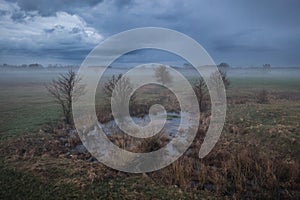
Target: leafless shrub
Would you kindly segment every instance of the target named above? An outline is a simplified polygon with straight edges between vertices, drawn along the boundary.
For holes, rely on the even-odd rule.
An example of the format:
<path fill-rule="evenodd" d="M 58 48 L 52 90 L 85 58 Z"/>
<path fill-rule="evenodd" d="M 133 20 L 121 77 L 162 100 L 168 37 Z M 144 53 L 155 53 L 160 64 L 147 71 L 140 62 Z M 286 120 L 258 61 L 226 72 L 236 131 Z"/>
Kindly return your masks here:
<path fill-rule="evenodd" d="M 208 92 L 206 84 L 203 78 L 199 78 L 194 85 L 193 88 L 197 97 L 198 103 L 199 103 L 199 107 L 201 112 L 207 110 L 208 104 L 206 100 L 207 100 L 208 96 Z"/>
<path fill-rule="evenodd" d="M 163 84 L 171 83 L 172 82 L 172 78 L 169 73 L 169 72 L 166 66 L 162 65 L 160 66 L 159 67 L 155 69 L 155 76 L 158 82 L 161 82 Z"/>
<path fill-rule="evenodd" d="M 128 96 L 132 91 L 132 87 L 130 81 L 130 79 L 125 77 L 126 78 L 122 78 L 123 74 L 118 74 L 120 75 L 113 75 L 104 85 L 103 89 L 109 100 L 110 100 L 111 97 L 114 90 L 117 90 L 115 91 L 116 97 L 116 99 L 120 101 L 125 103 L 125 101 L 128 97 Z M 130 97 L 130 99 L 133 104 L 136 100 L 136 96 L 134 94 Z M 118 88 L 116 88 L 117 82 L 118 84 Z"/>
<path fill-rule="evenodd" d="M 126 77 L 123 77 L 123 74 L 115 75 L 114 75 L 104 84 L 103 88 L 107 98 L 108 103 L 106 104 L 108 108 L 104 108 L 110 112 L 111 108 L 111 100 L 115 101 L 116 105 L 118 105 L 123 106 L 128 100 L 129 102 L 129 109 L 131 113 L 135 108 L 136 100 L 136 95 L 134 94 L 130 95 L 133 90 L 130 81 L 130 79 Z M 115 95 L 113 99 L 112 98 L 112 97 L 113 91 Z M 121 109 L 115 108 L 118 110 L 123 110 Z M 123 115 L 121 113 L 120 117 L 125 115 Z"/>
<path fill-rule="evenodd" d="M 72 100 L 76 100 L 79 96 L 83 94 L 85 86 L 84 85 L 80 85 L 81 78 L 76 76 L 76 73 L 71 69 L 65 74 L 60 74 L 58 78 L 57 79 L 53 79 L 52 82 L 47 85 L 46 84 L 46 88 L 49 93 L 54 99 L 54 101 L 60 105 L 62 109 L 64 117 L 64 120 L 66 124 L 72 124 Z"/>
<path fill-rule="evenodd" d="M 210 86 L 212 86 L 212 88 L 214 88 L 211 92 L 215 93 L 219 99 L 217 100 L 221 102 L 225 101 L 224 95 L 222 95 L 226 92 L 225 90 L 229 87 L 230 83 L 229 78 L 228 80 L 226 71 L 220 70 L 214 71 L 216 72 L 211 73 L 209 80 Z"/>
<path fill-rule="evenodd" d="M 268 91 L 264 89 L 260 91 L 257 96 L 257 103 L 264 104 L 265 104 L 269 103 L 268 92 Z"/>

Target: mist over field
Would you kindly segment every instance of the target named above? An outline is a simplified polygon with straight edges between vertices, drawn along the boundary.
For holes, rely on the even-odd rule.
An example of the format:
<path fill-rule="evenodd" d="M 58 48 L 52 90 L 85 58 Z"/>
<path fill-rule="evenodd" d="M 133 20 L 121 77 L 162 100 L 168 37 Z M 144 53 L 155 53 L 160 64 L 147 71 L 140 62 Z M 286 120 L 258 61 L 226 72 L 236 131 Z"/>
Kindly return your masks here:
<path fill-rule="evenodd" d="M 287 84 L 290 84 L 291 88 L 296 90 L 299 89 L 298 85 L 300 77 L 300 68 L 288 68 L 284 67 L 278 68 L 274 68 L 267 70 L 258 67 L 256 68 L 230 68 L 225 70 L 229 78 L 232 79 L 234 86 L 236 81 L 244 81 L 249 87 L 261 84 L 261 86 L 269 87 L 264 81 L 278 82 L 279 88 L 283 87 Z M 36 84 L 46 83 L 57 77 L 57 76 L 66 72 L 71 68 L 65 67 L 49 69 L 46 68 L 36 69 L 28 69 L 24 68 L 16 69 L 4 68 L 6 69 L 1 69 L 0 80 L 1 84 L 15 85 L 23 83 L 26 84 L 31 84 L 38 83 Z M 176 69 L 180 71 L 185 77 L 192 79 L 201 76 L 193 67 L 183 68 L 185 67 L 177 67 Z M 124 74 L 131 68 L 127 67 L 115 67 L 111 68 L 107 68 L 103 78 L 108 78 L 115 74 Z M 147 74 L 147 70 L 153 70 L 149 67 L 144 69 L 145 74 Z M 79 67 L 75 67 L 74 70 L 77 71 Z M 276 90 L 276 87 L 272 88 Z"/>

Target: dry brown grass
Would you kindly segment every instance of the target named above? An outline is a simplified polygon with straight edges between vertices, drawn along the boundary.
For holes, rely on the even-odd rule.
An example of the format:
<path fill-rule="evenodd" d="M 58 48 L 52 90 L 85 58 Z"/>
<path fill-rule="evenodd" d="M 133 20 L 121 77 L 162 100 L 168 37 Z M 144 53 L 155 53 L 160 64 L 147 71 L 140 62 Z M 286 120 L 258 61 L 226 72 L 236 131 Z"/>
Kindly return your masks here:
<path fill-rule="evenodd" d="M 201 160 L 195 156 L 199 151 L 198 145 L 193 144 L 191 151 L 187 151 L 182 157 L 169 166 L 157 172 L 151 174 L 155 179 L 159 179 L 164 183 L 170 185 L 176 185 L 181 188 L 187 190 L 207 190 L 214 193 L 218 196 L 227 196 L 236 199 L 297 199 L 299 195 L 300 182 L 299 163 L 292 161 L 282 161 L 277 158 L 258 151 L 258 149 L 252 146 L 245 146 L 231 141 L 221 140 L 218 144 L 208 156 Z"/>
<path fill-rule="evenodd" d="M 299 163 L 289 160 L 280 160 L 273 156 L 259 152 L 255 146 L 245 145 L 240 144 L 233 140 L 223 137 L 209 155 L 201 160 L 197 157 L 203 136 L 204 130 L 200 129 L 199 133 L 190 149 L 179 159 L 166 168 L 149 174 L 152 179 L 168 186 L 175 186 L 185 191 L 206 191 L 214 193 L 218 197 L 227 197 L 235 199 L 296 199 L 299 197 L 300 182 L 300 176 Z M 91 181 L 100 180 L 108 174 L 113 179 L 119 176 L 119 172 L 110 169 L 100 164 L 82 161 L 79 156 L 71 159 L 80 166 L 78 173 L 82 173 L 81 168 L 86 169 L 85 179 L 79 180 L 74 170 L 70 180 L 67 175 L 63 180 L 51 174 L 51 170 L 57 170 L 61 167 L 65 168 L 65 166 L 53 166 L 57 163 L 65 162 L 66 157 L 59 155 L 64 155 L 68 148 L 58 139 L 62 133 L 58 131 L 57 135 L 45 135 L 25 136 L 9 140 L 4 145 L 2 143 L 1 154 L 6 156 L 6 160 L 11 163 L 27 163 L 25 171 L 30 171 L 46 178 L 50 176 L 58 181 L 71 181 L 73 183 L 79 181 L 79 187 L 84 187 L 84 182 Z M 141 152 L 146 152 L 155 150 L 160 148 L 168 142 L 167 138 L 161 137 L 140 142 L 136 151 Z M 119 142 L 119 146 L 123 148 L 129 146 L 129 138 L 125 138 L 120 135 L 115 135 L 113 138 L 116 143 Z M 130 174 L 120 173 L 126 176 Z M 101 165 L 100 169 L 97 165 Z"/>

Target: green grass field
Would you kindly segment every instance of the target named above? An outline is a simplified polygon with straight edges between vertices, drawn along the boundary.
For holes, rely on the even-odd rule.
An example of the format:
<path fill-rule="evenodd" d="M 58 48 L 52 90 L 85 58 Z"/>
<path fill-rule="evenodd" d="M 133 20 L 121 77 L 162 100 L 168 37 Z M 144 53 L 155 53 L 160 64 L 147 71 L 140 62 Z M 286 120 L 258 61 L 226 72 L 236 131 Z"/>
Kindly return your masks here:
<path fill-rule="evenodd" d="M 249 77 L 244 78 L 232 77 L 234 78 L 230 78 L 231 84 L 231 89 L 255 90 L 264 89 L 265 89 L 273 91 L 281 91 L 298 92 L 300 91 L 299 82 L 299 78 L 293 78 L 295 77 L 289 78 L 278 78 L 280 77 L 274 78 L 269 77 L 265 78 Z"/>
<path fill-rule="evenodd" d="M 59 119 L 60 115 L 60 111 L 58 106 L 54 104 L 51 98 L 47 93 L 43 84 L 44 83 L 34 84 L 30 84 L 21 82 L 20 84 L 9 85 L 5 83 L 0 86 L 1 90 L 0 97 L 0 122 L 1 124 L 0 129 L 1 137 L 9 136 L 14 135 L 36 131 L 45 124 Z"/>

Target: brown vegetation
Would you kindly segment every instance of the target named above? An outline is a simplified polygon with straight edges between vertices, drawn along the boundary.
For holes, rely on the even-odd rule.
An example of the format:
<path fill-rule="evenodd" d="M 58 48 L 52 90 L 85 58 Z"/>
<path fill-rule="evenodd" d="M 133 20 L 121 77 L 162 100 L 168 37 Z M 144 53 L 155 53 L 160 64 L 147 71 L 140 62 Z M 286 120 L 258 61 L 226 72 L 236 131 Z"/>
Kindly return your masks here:
<path fill-rule="evenodd" d="M 269 103 L 268 92 L 268 91 L 264 89 L 260 91 L 257 96 L 257 103 L 263 104 L 268 103 Z"/>
<path fill-rule="evenodd" d="M 148 176 L 162 184 L 169 186 L 175 186 L 186 192 L 197 191 L 206 191 L 214 193 L 216 197 L 227 196 L 234 199 L 293 199 L 299 198 L 300 180 L 300 165 L 295 161 L 282 160 L 277 159 L 276 155 L 272 156 L 258 151 L 257 147 L 250 145 L 244 145 L 237 142 L 234 138 L 228 137 L 222 137 L 218 144 L 208 156 L 203 159 L 199 159 L 197 155 L 205 133 L 205 127 L 199 129 L 199 133 L 191 146 L 182 157 L 169 166 L 156 172 L 148 173 Z M 34 137 L 26 136 L 16 139 L 12 139 L 1 145 L 1 154 L 6 156 L 8 160 L 20 160 L 28 162 L 27 167 L 31 167 L 39 176 L 46 177 L 50 174 L 39 174 L 35 165 L 29 165 L 36 157 L 56 159 L 68 158 L 74 160 L 78 160 L 95 161 L 89 153 L 75 153 L 70 150 L 81 142 L 74 137 L 74 133 L 70 133 L 70 130 L 60 127 L 55 129 L 55 133 L 49 135 L 42 133 Z M 92 172 L 86 177 L 93 181 L 100 180 L 108 174 L 113 179 L 119 176 L 127 176 L 126 173 L 120 173 L 110 169 L 98 163 L 98 167 L 89 167 L 91 162 L 85 162 L 80 164 Z M 152 138 L 141 142 L 137 146 L 140 152 L 147 152 L 159 149 L 169 141 L 163 137 L 158 138 Z M 111 136 L 116 144 L 123 148 L 128 145 L 129 138 L 123 137 L 120 135 Z M 76 179 L 81 187 L 89 180 Z"/>

